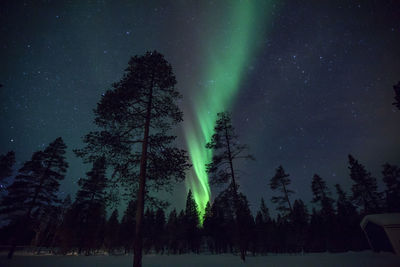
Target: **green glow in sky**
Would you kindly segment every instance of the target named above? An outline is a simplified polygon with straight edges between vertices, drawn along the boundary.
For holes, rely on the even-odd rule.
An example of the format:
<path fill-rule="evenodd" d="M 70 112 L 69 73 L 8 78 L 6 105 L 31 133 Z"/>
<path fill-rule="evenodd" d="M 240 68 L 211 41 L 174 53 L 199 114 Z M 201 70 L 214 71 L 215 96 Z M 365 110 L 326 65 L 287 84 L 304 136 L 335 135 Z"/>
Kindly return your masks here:
<path fill-rule="evenodd" d="M 191 188 L 202 217 L 206 203 L 210 200 L 211 194 L 207 174 L 205 170 L 205 164 L 209 163 L 213 153 L 204 147 L 212 136 L 217 113 L 231 108 L 236 95 L 255 56 L 257 48 L 262 47 L 270 17 L 273 1 L 245 1 L 232 1 L 232 6 L 223 10 L 219 10 L 217 15 L 215 10 L 207 14 L 215 14 L 207 18 L 202 48 L 205 61 L 201 78 L 202 84 L 194 98 L 193 105 L 193 111 L 194 115 L 191 121 L 185 123 L 184 131 L 187 144 L 194 171 L 193 175 L 187 181 L 187 187 Z"/>

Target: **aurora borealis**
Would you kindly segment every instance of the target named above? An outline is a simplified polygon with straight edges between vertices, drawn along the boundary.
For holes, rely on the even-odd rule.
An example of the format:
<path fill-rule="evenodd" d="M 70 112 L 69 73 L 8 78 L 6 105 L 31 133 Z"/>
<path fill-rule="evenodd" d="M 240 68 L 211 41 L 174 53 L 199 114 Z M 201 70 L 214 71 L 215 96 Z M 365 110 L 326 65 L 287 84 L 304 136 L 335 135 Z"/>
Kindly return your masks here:
<path fill-rule="evenodd" d="M 0 32 L 2 39 L 0 46 L 0 102 L 0 155 L 14 149 L 18 168 L 37 150 L 42 149 L 60 135 L 68 147 L 67 157 L 70 167 L 61 187 L 61 194 L 74 196 L 78 187 L 77 182 L 90 167 L 73 154 L 72 149 L 83 147 L 81 136 L 96 129 L 93 124 L 93 111 L 102 94 L 115 82 L 120 80 L 131 56 L 143 54 L 147 51 L 158 50 L 171 64 L 177 80 L 177 89 L 184 95 L 180 104 L 185 119 L 175 130 L 178 146 L 188 150 L 193 166 L 184 183 L 176 184 L 172 195 L 160 193 L 160 198 L 170 201 L 169 210 L 175 208 L 179 211 L 184 207 L 188 189 L 192 189 L 196 200 L 202 211 L 206 202 L 214 197 L 223 187 L 209 188 L 204 164 L 210 160 L 212 154 L 203 147 L 212 134 L 216 113 L 225 110 L 231 111 L 233 123 L 241 143 L 249 145 L 249 152 L 257 160 L 249 162 L 238 162 L 240 189 L 248 198 L 252 211 L 258 209 L 261 197 L 265 199 L 270 211 L 274 213 L 274 205 L 268 201 L 273 194 L 267 185 L 277 166 L 282 165 L 291 176 L 295 198 L 301 198 L 307 204 L 311 198 L 310 179 L 316 172 L 325 179 L 333 192 L 334 184 L 340 183 L 349 193 L 351 182 L 348 176 L 347 156 L 350 152 L 377 178 L 381 177 L 381 166 L 386 162 L 399 165 L 400 153 L 400 112 L 392 106 L 394 94 L 392 86 L 399 81 L 400 53 L 398 46 L 400 42 L 400 3 L 391 0 L 277 1 L 264 0 L 178 1 L 152 0 L 143 2 L 118 0 L 46 1 L 29 0 L 22 1 L 0 0 Z M 121 214 L 125 207 L 121 201 Z"/>
<path fill-rule="evenodd" d="M 207 81 L 201 89 L 196 94 L 193 106 L 194 120 L 185 121 L 184 131 L 190 156 L 195 173 L 187 180 L 188 188 L 192 189 L 196 201 L 202 214 L 206 204 L 210 199 L 210 190 L 205 165 L 211 161 L 212 152 L 205 149 L 205 145 L 210 139 L 213 133 L 216 116 L 218 112 L 226 111 L 231 108 L 241 84 L 245 70 L 259 47 L 259 41 L 263 39 L 268 27 L 271 16 L 265 16 L 272 6 L 273 1 L 264 2 L 260 5 L 250 1 L 240 1 L 233 4 L 216 23 L 226 22 L 224 34 L 208 33 L 209 37 L 204 37 L 207 41 L 203 48 L 205 52 L 206 66 L 203 72 L 202 80 Z M 206 28 L 211 29 L 215 26 L 210 23 Z"/>

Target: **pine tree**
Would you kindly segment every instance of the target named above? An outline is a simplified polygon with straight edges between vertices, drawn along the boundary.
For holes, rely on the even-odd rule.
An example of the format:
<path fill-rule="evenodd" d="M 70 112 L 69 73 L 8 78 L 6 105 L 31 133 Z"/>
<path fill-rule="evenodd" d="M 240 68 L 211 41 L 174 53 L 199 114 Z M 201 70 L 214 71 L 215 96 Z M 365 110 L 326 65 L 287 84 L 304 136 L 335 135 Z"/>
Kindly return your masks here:
<path fill-rule="evenodd" d="M 360 250 L 366 248 L 367 243 L 359 225 L 362 218 L 358 213 L 356 208 L 343 190 L 339 184 L 335 184 L 336 192 L 338 197 L 336 203 L 337 214 L 336 219 L 336 237 L 335 239 L 338 244 L 338 247 L 345 251 L 354 250 Z"/>
<path fill-rule="evenodd" d="M 277 190 L 281 192 L 282 196 L 275 196 L 271 198 L 272 203 L 277 203 L 278 205 L 276 209 L 281 212 L 284 217 L 288 215 L 288 211 L 290 215 L 291 213 L 292 215 L 293 211 L 291 203 L 289 197 L 294 192 L 288 188 L 291 182 L 290 177 L 289 179 L 289 174 L 286 174 L 282 166 L 279 166 L 276 170 L 276 171 L 275 175 L 271 178 L 270 183 L 270 188 L 275 191 Z"/>
<path fill-rule="evenodd" d="M 387 163 L 383 165 L 383 170 L 382 172 L 383 176 L 383 180 L 386 186 L 385 194 L 386 196 L 386 211 L 389 212 L 400 212 L 400 168 L 394 165 L 391 165 Z"/>
<path fill-rule="evenodd" d="M 31 231 L 35 224 L 39 223 L 38 220 L 50 207 L 60 202 L 57 195 L 60 185 L 60 181 L 64 179 L 68 165 L 64 157 L 66 146 L 61 137 L 54 140 L 44 151 L 35 152 L 30 160 L 24 163 L 23 167 L 19 171 L 12 184 L 7 187 L 8 195 L 3 198 L 0 213 L 6 214 L 11 223 L 15 224 L 15 232 L 13 244 L 8 257 L 12 258 L 17 241 L 18 242 Z"/>
<path fill-rule="evenodd" d="M 192 252 L 198 253 L 199 251 L 200 240 L 199 229 L 200 225 L 198 209 L 197 210 L 197 205 L 193 197 L 192 192 L 190 189 L 187 196 L 185 212 L 185 232 L 187 245 L 188 249 Z"/>
<path fill-rule="evenodd" d="M 87 255 L 90 254 L 92 249 L 99 248 L 102 244 L 103 240 L 101 234 L 100 234 L 105 225 L 106 191 L 107 183 L 105 158 L 101 157 L 95 161 L 91 170 L 92 171 L 87 172 L 87 178 L 83 178 L 79 179 L 78 184 L 80 188 L 77 193 L 76 199 L 73 205 L 73 209 L 75 212 L 75 218 L 77 221 L 75 230 L 79 237 L 79 254 L 83 249 Z"/>
<path fill-rule="evenodd" d="M 395 105 L 399 110 L 400 108 L 400 82 L 399 80 L 398 84 L 393 86 L 393 88 L 395 92 L 395 97 L 394 97 L 396 101 L 396 102 L 393 103 L 393 105 Z"/>
<path fill-rule="evenodd" d="M 309 216 L 308 211 L 304 203 L 301 199 L 299 199 L 294 201 L 293 207 L 292 222 L 292 230 L 293 232 L 292 237 L 294 237 L 294 250 L 298 252 L 303 251 L 306 244 L 306 236 L 308 228 L 308 224 Z"/>
<path fill-rule="evenodd" d="M 320 237 L 323 241 L 325 243 L 324 248 L 330 250 L 334 249 L 335 245 L 334 243 L 335 234 L 334 229 L 336 225 L 335 219 L 335 212 L 333 204 L 334 200 L 330 196 L 331 194 L 325 182 L 319 175 L 315 174 L 313 177 L 311 187 L 313 194 L 312 203 L 318 203 L 320 207 L 319 213 L 322 223 L 321 227 Z"/>
<path fill-rule="evenodd" d="M 137 207 L 136 202 L 137 201 L 131 200 L 128 204 L 121 221 L 121 223 L 119 235 L 119 244 L 124 247 L 125 251 L 125 255 L 127 253 L 132 249 L 135 236 L 136 221 L 135 216 Z"/>
<path fill-rule="evenodd" d="M 101 99 L 95 111 L 95 124 L 104 130 L 90 133 L 84 138 L 87 147 L 76 151 L 77 155 L 82 156 L 87 160 L 91 160 L 99 155 L 106 155 L 107 163 L 115 170 L 115 176 L 127 185 L 130 191 L 136 191 L 136 195 L 132 194 L 137 201 L 136 229 L 134 251 L 134 266 L 141 267 L 142 251 L 142 225 L 146 196 L 153 190 L 164 188 L 172 190 L 172 181 L 182 181 L 185 177 L 185 171 L 189 166 L 186 151 L 174 147 L 175 136 L 167 135 L 172 126 L 182 121 L 182 114 L 176 102 L 181 96 L 175 88 L 176 80 L 170 65 L 159 52 L 148 52 L 143 56 L 136 56 L 131 59 L 122 79 L 113 85 L 113 89 L 107 91 Z"/>
<path fill-rule="evenodd" d="M 260 208 L 257 212 L 255 220 L 255 234 L 254 240 L 256 248 L 256 252 L 259 252 L 263 254 L 266 253 L 270 249 L 272 233 L 271 234 L 272 226 L 272 220 L 270 216 L 269 211 L 267 207 L 263 198 L 261 198 Z"/>
<path fill-rule="evenodd" d="M 0 191 L 5 187 L 4 182 L 4 180 L 12 175 L 13 171 L 13 167 L 15 163 L 15 155 L 14 151 L 9 151 L 8 153 L 4 155 L 0 155 Z"/>
<path fill-rule="evenodd" d="M 155 236 L 154 243 L 156 253 L 160 253 L 163 254 L 164 252 L 165 245 L 166 241 L 165 228 L 166 221 L 165 220 L 165 214 L 163 210 L 164 209 L 158 208 L 156 212 L 155 219 L 154 238 Z"/>
<path fill-rule="evenodd" d="M 380 210 L 379 203 L 379 196 L 377 190 L 377 186 L 376 179 L 372 177 L 370 173 L 366 171 L 364 166 L 359 163 L 352 155 L 348 155 L 349 161 L 350 178 L 355 182 L 352 186 L 352 190 L 353 194 L 352 198 L 357 205 L 362 207 L 362 213 L 367 214 L 377 212 Z"/>
<path fill-rule="evenodd" d="M 104 241 L 105 247 L 110 254 L 114 253 L 115 250 L 118 246 L 118 241 L 120 226 L 118 218 L 118 211 L 116 208 L 112 213 L 110 217 L 107 222 L 105 232 L 105 237 Z"/>
<path fill-rule="evenodd" d="M 240 159 L 253 159 L 252 155 L 245 154 L 247 146 L 239 143 L 237 135 L 231 121 L 231 115 L 227 112 L 217 113 L 217 120 L 214 128 L 214 132 L 210 142 L 206 144 L 206 149 L 212 149 L 214 154 L 213 153 L 212 161 L 206 165 L 207 174 L 210 174 L 210 182 L 217 185 L 229 182 L 228 191 L 232 193 L 233 203 L 233 208 L 235 213 L 236 225 L 237 230 L 235 231 L 238 235 L 240 228 L 239 230 L 238 220 L 239 198 L 237 180 L 237 173 L 234 168 L 234 162 Z M 242 260 L 245 260 L 245 253 L 241 253 Z"/>
<path fill-rule="evenodd" d="M 179 229 L 178 220 L 176 209 L 172 210 L 168 217 L 168 221 L 166 227 L 167 237 L 167 241 L 168 253 L 176 254 L 178 252 L 179 244 L 179 238 L 178 233 Z"/>

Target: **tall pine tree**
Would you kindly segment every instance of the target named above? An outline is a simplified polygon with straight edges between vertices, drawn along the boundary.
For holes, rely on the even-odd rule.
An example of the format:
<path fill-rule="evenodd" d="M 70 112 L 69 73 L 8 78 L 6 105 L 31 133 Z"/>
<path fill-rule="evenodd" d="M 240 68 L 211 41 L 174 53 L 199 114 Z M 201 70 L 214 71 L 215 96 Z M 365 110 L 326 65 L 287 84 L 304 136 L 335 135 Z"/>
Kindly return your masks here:
<path fill-rule="evenodd" d="M 153 51 L 141 56 L 132 57 L 122 79 L 113 85 L 113 89 L 107 91 L 102 97 L 95 111 L 95 124 L 104 130 L 90 133 L 84 138 L 87 147 L 76 151 L 78 155 L 90 160 L 104 154 L 109 165 L 113 167 L 115 176 L 129 185 L 131 194 L 137 201 L 136 228 L 134 251 L 134 266 L 139 267 L 142 261 L 142 225 L 146 196 L 153 190 L 158 190 L 162 188 L 172 188 L 172 181 L 182 181 L 185 177 L 185 170 L 189 167 L 188 158 L 185 151 L 174 147 L 175 136 L 166 134 L 172 126 L 182 121 L 182 114 L 176 102 L 181 96 L 175 87 L 176 81 L 170 65 L 159 52 Z"/>
<path fill-rule="evenodd" d="M 234 168 L 234 162 L 240 159 L 253 159 L 253 157 L 246 153 L 247 146 L 239 143 L 235 130 L 232 124 L 230 113 L 226 112 L 218 113 L 213 135 L 210 142 L 206 144 L 206 149 L 213 149 L 213 154 L 212 161 L 206 165 L 207 174 L 210 174 L 210 183 L 215 184 L 230 183 L 226 192 L 232 192 L 233 206 L 235 214 L 236 226 L 236 234 L 239 234 L 240 227 L 239 222 L 243 220 L 239 220 L 239 199 L 237 179 L 238 177 L 237 172 Z M 241 252 L 241 256 L 242 260 L 245 260 L 245 253 Z M 240 240 L 240 237 L 235 239 Z"/>
<path fill-rule="evenodd" d="M 281 212 L 284 217 L 288 216 L 290 213 L 290 216 L 293 212 L 292 206 L 289 197 L 294 192 L 288 188 L 291 182 L 290 177 L 289 179 L 289 174 L 286 174 L 282 166 L 279 166 L 276 170 L 276 171 L 275 175 L 271 178 L 270 183 L 270 188 L 274 191 L 278 191 L 282 194 L 279 196 L 274 196 L 270 199 L 273 203 L 277 203 L 278 205 L 276 209 Z"/>

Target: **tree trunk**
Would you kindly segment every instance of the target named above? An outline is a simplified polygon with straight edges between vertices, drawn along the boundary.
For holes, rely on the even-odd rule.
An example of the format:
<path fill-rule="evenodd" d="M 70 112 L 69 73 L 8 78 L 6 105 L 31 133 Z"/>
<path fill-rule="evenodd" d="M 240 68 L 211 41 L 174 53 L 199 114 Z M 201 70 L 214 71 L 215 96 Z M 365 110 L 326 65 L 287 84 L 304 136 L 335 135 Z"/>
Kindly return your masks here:
<path fill-rule="evenodd" d="M 237 235 L 240 253 L 240 258 L 244 261 L 245 261 L 246 249 L 244 245 L 243 246 L 240 233 L 241 229 L 241 227 L 239 224 L 239 219 L 238 200 L 238 196 L 237 187 L 235 179 L 233 164 L 233 160 L 230 145 L 227 127 L 225 123 L 225 136 L 227 144 L 228 156 L 230 167 L 232 179 L 232 184 L 234 188 L 233 199 L 234 197 L 234 206 L 236 218 L 235 226 L 236 228 L 236 233 Z"/>
<path fill-rule="evenodd" d="M 285 197 L 288 203 L 291 215 L 293 214 L 293 210 L 291 205 L 287 191 L 285 186 L 284 183 L 282 183 L 285 195 Z"/>
<path fill-rule="evenodd" d="M 148 102 L 147 107 L 144 134 L 142 145 L 142 152 L 140 164 L 139 181 L 139 186 L 137 194 L 136 224 L 134 244 L 134 258 L 133 267 L 142 267 L 142 237 L 142 227 L 144 211 L 144 203 L 145 191 L 146 179 L 147 151 L 149 132 L 151 115 L 152 97 L 152 85 L 150 89 Z"/>

